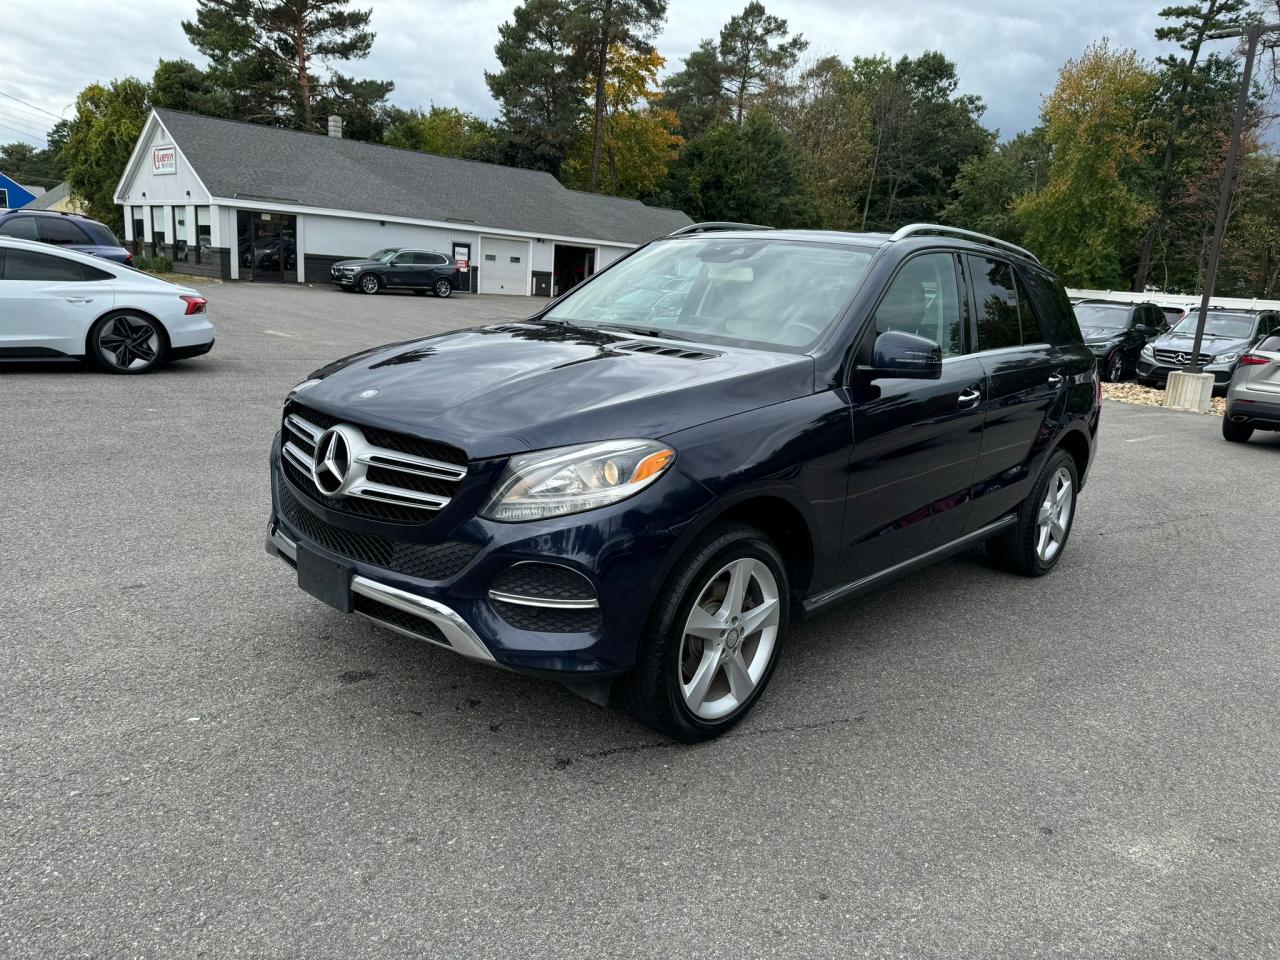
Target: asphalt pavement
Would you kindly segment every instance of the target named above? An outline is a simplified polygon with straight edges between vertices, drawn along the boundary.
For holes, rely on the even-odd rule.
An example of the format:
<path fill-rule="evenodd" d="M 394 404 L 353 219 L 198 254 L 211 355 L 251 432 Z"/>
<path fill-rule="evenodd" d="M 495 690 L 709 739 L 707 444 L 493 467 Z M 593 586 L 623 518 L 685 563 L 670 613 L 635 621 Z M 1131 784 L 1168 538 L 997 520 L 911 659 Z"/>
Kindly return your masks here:
<path fill-rule="evenodd" d="M 851 958 L 1259 958 L 1280 955 L 1280 633 L 1274 597 L 1279 571 L 1280 435 L 1227 445 L 1215 418 L 1107 403 L 1097 459 L 1064 560 L 1047 579 L 1006 576 L 967 554 L 795 628 L 765 700 L 729 737 L 697 747 L 675 745 L 554 685 L 489 669 L 329 610 L 297 590 L 291 570 L 261 548 L 269 507 L 267 456 L 284 392 L 318 365 L 364 346 L 527 313 L 530 301 L 501 298 L 360 297 L 327 290 L 224 284 L 207 288 L 219 340 L 212 354 L 139 378 L 36 366 L 0 370 L 0 765 L 0 957 L 32 957 Z"/>

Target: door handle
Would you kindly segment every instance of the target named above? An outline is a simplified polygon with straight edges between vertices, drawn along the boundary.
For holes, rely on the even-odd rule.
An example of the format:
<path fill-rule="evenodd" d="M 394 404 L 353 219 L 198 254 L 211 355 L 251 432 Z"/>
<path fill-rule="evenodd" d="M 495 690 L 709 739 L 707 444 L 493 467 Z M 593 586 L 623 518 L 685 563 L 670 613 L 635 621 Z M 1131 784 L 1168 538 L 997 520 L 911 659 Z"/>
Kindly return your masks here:
<path fill-rule="evenodd" d="M 69 296 L 64 299 L 71 303 L 89 303 L 93 302 L 93 298 L 89 297 Z"/>
<path fill-rule="evenodd" d="M 1058 372 L 1053 372 L 1048 379 L 1048 384 L 1055 387 L 1061 384 L 1064 380 L 1064 376 Z"/>
<path fill-rule="evenodd" d="M 975 386 L 971 386 L 957 396 L 957 402 L 959 406 L 970 406 L 979 401 L 981 397 L 981 390 Z"/>

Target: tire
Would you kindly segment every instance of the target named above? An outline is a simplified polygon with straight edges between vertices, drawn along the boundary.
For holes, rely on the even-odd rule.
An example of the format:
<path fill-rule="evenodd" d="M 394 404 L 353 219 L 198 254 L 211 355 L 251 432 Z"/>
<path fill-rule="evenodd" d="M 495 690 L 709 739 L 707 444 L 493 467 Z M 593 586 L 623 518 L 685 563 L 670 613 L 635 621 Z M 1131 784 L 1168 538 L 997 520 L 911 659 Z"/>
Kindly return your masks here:
<path fill-rule="evenodd" d="M 446 279 L 443 278 L 436 280 L 433 286 L 433 294 L 438 298 L 448 298 L 452 292 L 452 284 Z"/>
<path fill-rule="evenodd" d="M 639 722 L 682 742 L 697 742 L 721 735 L 742 719 L 763 693 L 776 665 L 785 638 L 789 609 L 789 585 L 784 564 L 776 549 L 760 531 L 739 523 L 718 526 L 700 538 L 677 564 L 656 602 L 639 650 L 636 667 L 620 684 L 622 703 Z M 726 595 L 736 583 L 746 584 L 740 603 L 732 610 L 725 610 Z M 767 607 L 754 624 L 743 625 L 735 618 Z M 686 633 L 691 627 L 705 634 Z"/>
<path fill-rule="evenodd" d="M 1230 420 L 1229 415 L 1222 418 L 1222 433 L 1225 440 L 1235 443 L 1247 443 L 1255 429 L 1247 424 L 1237 423 Z"/>
<path fill-rule="evenodd" d="M 1019 508 L 1016 523 L 1011 529 L 989 541 L 987 547 L 989 557 L 998 566 L 1010 572 L 1032 577 L 1044 576 L 1054 568 L 1065 550 L 1076 513 L 1076 497 L 1079 487 L 1077 468 L 1073 457 L 1065 450 L 1057 450 L 1048 459 L 1030 494 Z M 1062 484 L 1066 483 L 1065 518 L 1063 517 Z M 1055 510 L 1049 500 L 1051 488 L 1054 492 L 1053 503 L 1060 505 Z"/>
<path fill-rule="evenodd" d="M 380 290 L 382 285 L 380 279 L 374 274 L 368 273 L 361 276 L 357 282 L 357 286 L 361 293 L 368 295 L 372 295 L 377 294 Z"/>
<path fill-rule="evenodd" d="M 90 331 L 88 342 L 90 356 L 101 369 L 118 374 L 141 374 L 153 370 L 164 362 L 167 350 L 166 338 L 163 330 L 158 322 L 144 315 L 130 312 L 121 312 L 108 315 L 98 320 Z"/>
<path fill-rule="evenodd" d="M 1119 382 L 1124 379 L 1125 363 L 1123 354 L 1120 350 L 1116 350 L 1105 359 L 1103 370 L 1103 379 L 1108 382 Z"/>

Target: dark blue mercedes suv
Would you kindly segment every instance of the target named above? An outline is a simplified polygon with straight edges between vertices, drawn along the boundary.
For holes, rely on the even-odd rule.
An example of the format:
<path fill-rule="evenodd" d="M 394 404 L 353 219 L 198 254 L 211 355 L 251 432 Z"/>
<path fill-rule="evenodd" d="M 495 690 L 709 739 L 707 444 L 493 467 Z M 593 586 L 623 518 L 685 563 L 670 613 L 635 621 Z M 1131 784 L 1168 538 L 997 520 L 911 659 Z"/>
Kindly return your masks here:
<path fill-rule="evenodd" d="M 1060 282 L 1024 250 L 978 234 L 918 224 L 888 235 L 787 231 L 705 223 L 648 243 L 527 319 L 375 348 L 323 367 L 289 393 L 271 458 L 273 501 L 267 547 L 295 567 L 299 586 L 324 602 L 479 661 L 560 680 L 591 699 L 625 705 L 641 721 L 680 740 L 708 739 L 737 722 L 762 693 L 779 659 L 789 623 L 981 542 L 998 565 L 1032 577 L 1050 572 L 1062 556 L 1093 455 L 1099 416 L 1100 379 Z"/>

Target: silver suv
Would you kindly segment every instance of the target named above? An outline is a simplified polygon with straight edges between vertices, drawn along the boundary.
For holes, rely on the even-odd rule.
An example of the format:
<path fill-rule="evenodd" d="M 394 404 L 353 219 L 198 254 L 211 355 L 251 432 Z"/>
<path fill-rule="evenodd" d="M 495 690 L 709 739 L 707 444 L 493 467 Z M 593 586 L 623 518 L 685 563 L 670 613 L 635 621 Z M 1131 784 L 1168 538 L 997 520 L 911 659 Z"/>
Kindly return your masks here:
<path fill-rule="evenodd" d="M 1234 442 L 1247 442 L 1255 429 L 1280 431 L 1280 331 L 1275 331 L 1242 356 L 1232 378 L 1227 394 L 1227 408 L 1223 420 L 1223 434 L 1226 440 Z"/>

